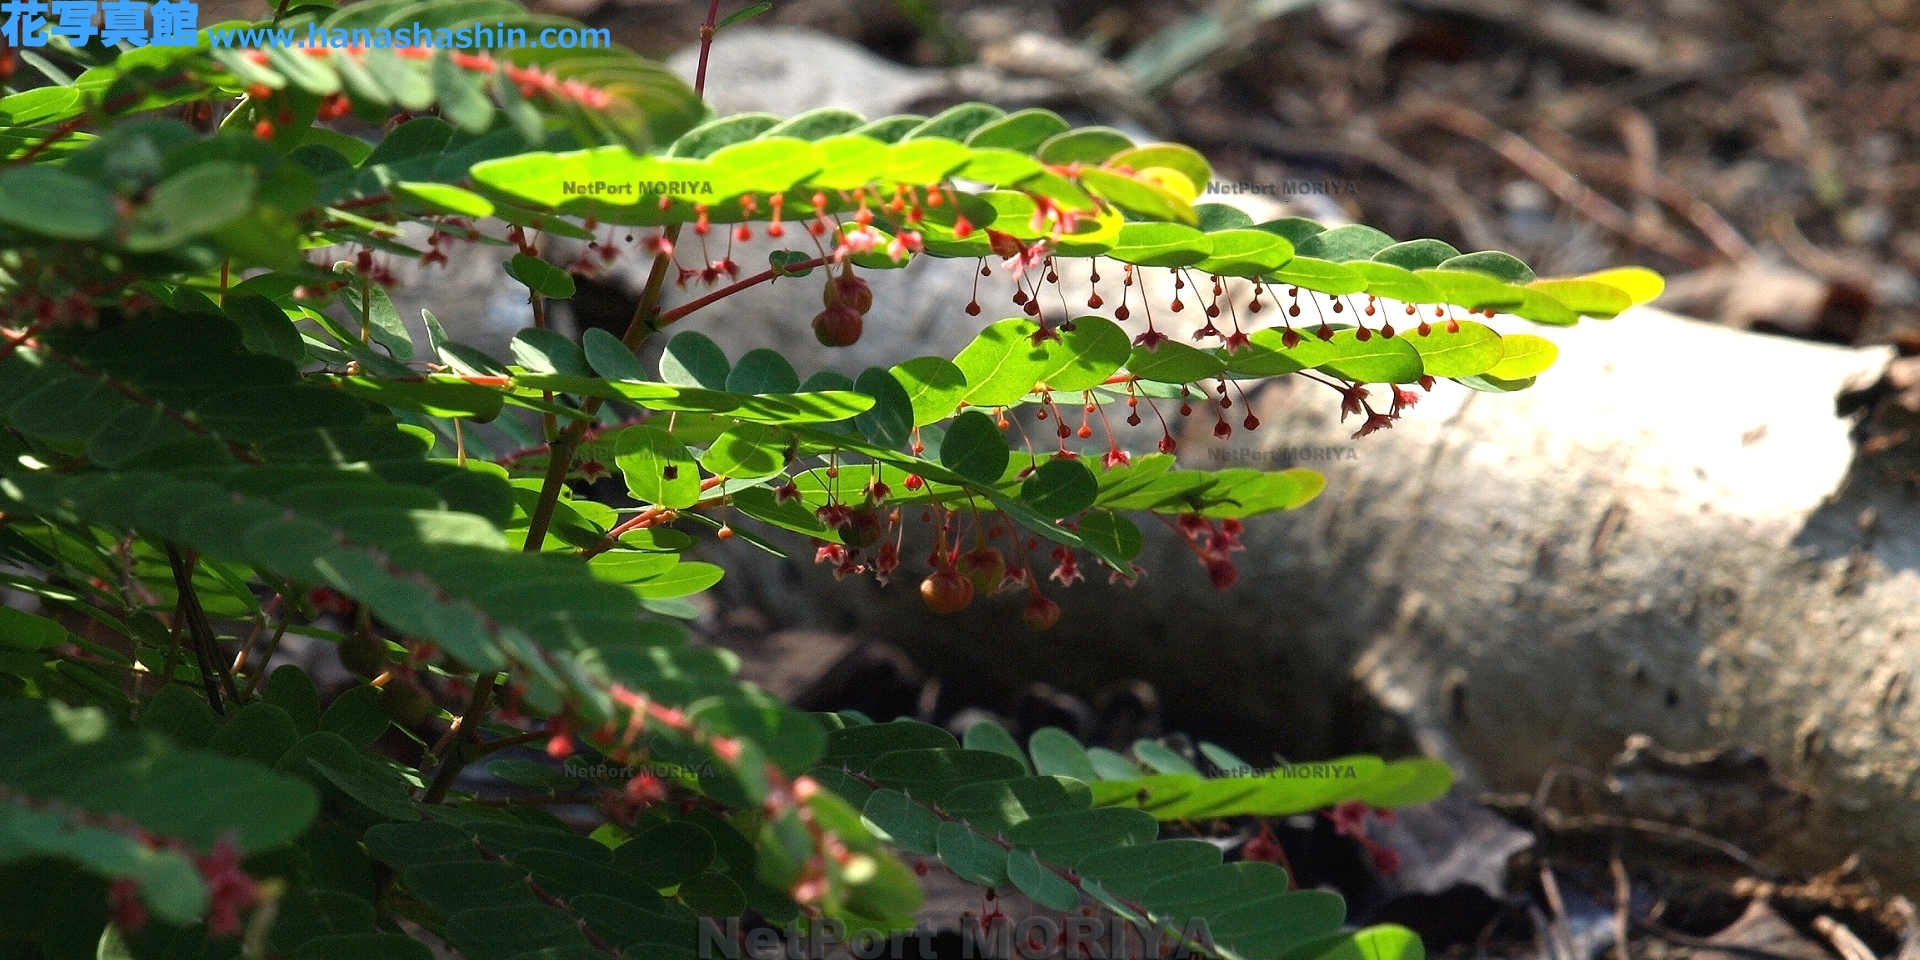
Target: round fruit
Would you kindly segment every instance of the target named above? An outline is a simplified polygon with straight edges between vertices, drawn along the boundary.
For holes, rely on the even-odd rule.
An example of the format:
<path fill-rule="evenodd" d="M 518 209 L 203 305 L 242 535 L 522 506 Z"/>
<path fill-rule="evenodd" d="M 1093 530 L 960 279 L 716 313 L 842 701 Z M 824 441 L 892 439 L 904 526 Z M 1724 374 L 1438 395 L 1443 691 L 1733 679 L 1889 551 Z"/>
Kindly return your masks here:
<path fill-rule="evenodd" d="M 964 609 L 972 602 L 974 591 L 972 583 L 952 567 L 943 567 L 936 570 L 923 581 L 920 588 L 922 597 L 929 608 L 940 614 L 952 614 Z"/>
<path fill-rule="evenodd" d="M 989 594 L 997 590 L 1005 579 L 1006 566 L 1003 554 L 996 548 L 981 546 L 963 555 L 958 559 L 957 568 L 971 583 L 977 594 Z"/>
<path fill-rule="evenodd" d="M 816 338 L 822 345 L 830 347 L 843 347 L 852 345 L 860 339 L 864 325 L 863 317 L 846 304 L 840 304 L 826 309 L 813 318 L 812 325 Z"/>
<path fill-rule="evenodd" d="M 381 693 L 381 705 L 384 712 L 396 722 L 404 726 L 413 726 L 423 722 L 432 714 L 435 704 L 431 696 L 412 682 L 396 678 L 383 687 Z"/>
<path fill-rule="evenodd" d="M 341 640 L 338 646 L 338 654 L 341 664 L 352 673 L 368 679 L 374 678 L 387 670 L 389 665 L 387 644 L 384 640 L 362 633 L 353 633 Z"/>
<path fill-rule="evenodd" d="M 830 308 L 835 306 L 844 305 L 863 315 L 870 311 L 874 298 L 870 287 L 864 279 L 849 272 L 843 276 L 830 277 L 823 291 L 823 306 Z"/>
<path fill-rule="evenodd" d="M 1056 625 L 1061 615 L 1061 609 L 1058 604 L 1043 596 L 1034 596 L 1023 609 L 1022 619 L 1030 629 L 1036 632 L 1043 632 Z"/>

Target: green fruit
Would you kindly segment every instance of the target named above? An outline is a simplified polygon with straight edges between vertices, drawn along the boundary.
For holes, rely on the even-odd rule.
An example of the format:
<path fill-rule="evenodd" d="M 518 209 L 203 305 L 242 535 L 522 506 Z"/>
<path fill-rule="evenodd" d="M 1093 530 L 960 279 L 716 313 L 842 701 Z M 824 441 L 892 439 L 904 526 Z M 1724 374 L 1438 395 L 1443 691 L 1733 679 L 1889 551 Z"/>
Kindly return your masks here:
<path fill-rule="evenodd" d="M 368 679 L 376 677 L 388 669 L 387 643 L 383 639 L 361 633 L 355 633 L 344 638 L 338 645 L 338 654 L 341 664 L 352 673 Z"/>
<path fill-rule="evenodd" d="M 383 710 L 392 720 L 404 726 L 412 726 L 420 724 L 433 714 L 436 705 L 432 697 L 412 682 L 395 678 L 383 687 L 381 693 L 381 705 Z"/>

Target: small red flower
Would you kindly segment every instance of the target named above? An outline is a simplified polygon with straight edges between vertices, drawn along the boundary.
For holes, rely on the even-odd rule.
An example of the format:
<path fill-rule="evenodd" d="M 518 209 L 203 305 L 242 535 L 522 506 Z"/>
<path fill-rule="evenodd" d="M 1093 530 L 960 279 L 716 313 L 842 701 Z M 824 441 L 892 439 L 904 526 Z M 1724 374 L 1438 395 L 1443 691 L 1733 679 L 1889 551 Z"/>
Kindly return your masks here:
<path fill-rule="evenodd" d="M 148 918 L 148 911 L 140 896 L 140 885 L 132 878 L 122 878 L 115 881 L 109 891 L 108 901 L 114 924 L 125 934 L 136 933 L 143 928 Z"/>
<path fill-rule="evenodd" d="M 210 909 L 207 923 L 210 931 L 219 936 L 238 936 L 242 931 L 241 913 L 259 900 L 257 881 L 240 869 L 240 853 L 230 836 L 220 840 L 211 853 L 195 858 L 195 865 L 209 889 Z"/>

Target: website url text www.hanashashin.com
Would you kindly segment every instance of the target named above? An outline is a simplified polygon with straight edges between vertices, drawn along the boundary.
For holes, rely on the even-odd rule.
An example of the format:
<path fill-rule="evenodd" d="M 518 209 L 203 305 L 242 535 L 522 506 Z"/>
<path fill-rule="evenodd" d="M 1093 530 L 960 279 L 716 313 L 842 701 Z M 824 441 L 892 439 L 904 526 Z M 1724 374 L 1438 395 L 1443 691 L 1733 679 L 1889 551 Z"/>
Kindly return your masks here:
<path fill-rule="evenodd" d="M 294 49 L 517 49 L 526 48 L 563 49 L 592 49 L 612 47 L 611 32 L 603 28 L 544 27 L 531 34 L 527 28 L 472 24 L 463 26 L 430 28 L 418 23 L 390 28 L 323 28 L 313 23 L 304 28 L 278 28 L 208 29 L 208 37 L 213 47 L 247 49 L 281 48 Z"/>

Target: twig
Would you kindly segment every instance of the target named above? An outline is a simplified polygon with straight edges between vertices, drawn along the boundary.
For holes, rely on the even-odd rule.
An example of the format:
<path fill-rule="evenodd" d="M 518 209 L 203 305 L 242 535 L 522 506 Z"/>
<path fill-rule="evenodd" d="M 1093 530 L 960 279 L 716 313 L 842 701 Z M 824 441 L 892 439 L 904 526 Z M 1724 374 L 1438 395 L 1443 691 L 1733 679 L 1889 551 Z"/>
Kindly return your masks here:
<path fill-rule="evenodd" d="M 1663 940 L 1699 951 L 1714 951 L 1755 960 L 1797 960 L 1792 957 L 1764 949 L 1739 945 L 1718 943 L 1706 938 L 1694 936 L 1675 931 L 1650 919 L 1632 921 L 1634 928 Z"/>
<path fill-rule="evenodd" d="M 1757 875 L 1769 879 L 1779 878 L 1780 873 L 1729 842 L 1691 828 L 1646 819 L 1599 814 L 1579 816 L 1562 816 L 1557 810 L 1547 809 L 1544 824 L 1554 831 L 1578 830 L 1592 828 L 1623 828 L 1641 832 L 1659 834 L 1710 848 Z"/>
<path fill-rule="evenodd" d="M 282 616 L 267 644 L 260 660 L 261 668 L 249 675 L 248 684 L 242 699 L 247 702 L 252 699 L 261 681 L 266 675 L 266 668 L 275 654 L 289 625 L 289 617 Z"/>
<path fill-rule="evenodd" d="M 1628 155 L 1635 198 L 1632 212 L 1637 228 L 1644 232 L 1659 229 L 1661 224 L 1656 182 L 1658 167 L 1658 141 L 1656 128 L 1645 114 L 1629 107 L 1619 111 L 1617 124 Z"/>
<path fill-rule="evenodd" d="M 653 326 L 657 331 L 712 303 L 751 287 L 798 271 L 811 269 L 830 263 L 831 257 L 818 257 L 796 264 L 790 265 L 781 270 L 770 269 L 754 276 L 737 282 L 659 314 Z"/>
<path fill-rule="evenodd" d="M 225 716 L 225 711 L 221 692 L 223 685 L 237 701 L 238 697 L 231 678 L 216 662 L 215 639 L 192 582 L 192 565 L 183 557 L 175 545 L 168 543 L 167 553 L 178 595 L 178 615 L 185 623 L 187 633 L 191 637 L 198 666 L 209 704 L 216 715 Z"/>
<path fill-rule="evenodd" d="M 1654 197 L 1670 209 L 1683 216 L 1729 260 L 1735 263 L 1748 263 L 1758 259 L 1758 254 L 1740 231 L 1710 204 L 1683 185 L 1656 170 L 1647 171 Z M 1576 166 L 1585 174 L 1616 183 L 1632 185 L 1640 174 L 1631 167 L 1631 158 L 1591 155 L 1581 150 L 1577 141 L 1552 127 L 1543 127 L 1536 133 L 1542 147 L 1561 162 Z"/>
<path fill-rule="evenodd" d="M 435 804 L 443 801 L 468 760 L 452 748 L 459 738 L 487 712 L 491 705 L 491 695 L 497 680 L 497 674 L 488 673 L 477 678 L 466 707 L 447 732 L 436 744 L 430 755 L 443 757 L 435 776 L 422 798 L 422 803 Z"/>
<path fill-rule="evenodd" d="M 1270 122 L 1263 121 L 1234 129 L 1235 138 L 1284 154 L 1319 156 L 1329 155 L 1357 160 L 1366 163 L 1428 195 L 1445 209 L 1460 230 L 1462 239 L 1479 250 L 1497 248 L 1503 245 L 1498 233 L 1490 226 L 1477 203 L 1458 184 L 1450 173 L 1435 169 L 1404 153 L 1387 141 L 1368 131 L 1355 129 L 1338 132 L 1314 132 L 1290 131 Z"/>
<path fill-rule="evenodd" d="M 1813 925 L 1815 929 L 1826 937 L 1844 960 L 1878 960 L 1875 952 L 1845 925 L 1829 916 L 1824 914 L 1815 918 Z"/>
<path fill-rule="evenodd" d="M 1708 266 L 1714 260 L 1694 244 L 1666 229 L 1643 233 L 1631 215 L 1590 187 L 1523 137 L 1501 127 L 1483 115 L 1463 106 L 1423 98 L 1403 114 L 1409 119 L 1433 123 L 1485 145 L 1598 226 L 1648 248 L 1695 266 Z"/>
<path fill-rule="evenodd" d="M 1618 848 L 1618 836 L 1611 857 L 1609 865 L 1613 880 L 1615 897 L 1615 950 L 1616 960 L 1631 960 L 1630 941 L 1630 922 L 1629 911 L 1631 899 L 1631 885 Z"/>

